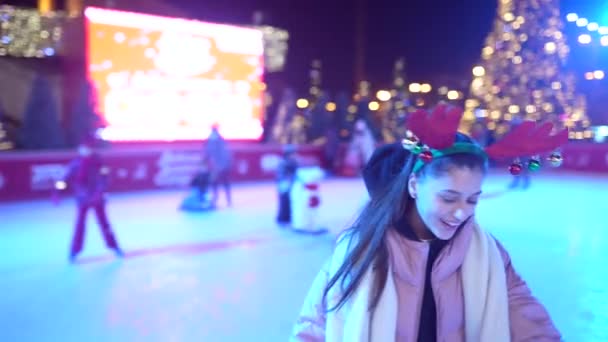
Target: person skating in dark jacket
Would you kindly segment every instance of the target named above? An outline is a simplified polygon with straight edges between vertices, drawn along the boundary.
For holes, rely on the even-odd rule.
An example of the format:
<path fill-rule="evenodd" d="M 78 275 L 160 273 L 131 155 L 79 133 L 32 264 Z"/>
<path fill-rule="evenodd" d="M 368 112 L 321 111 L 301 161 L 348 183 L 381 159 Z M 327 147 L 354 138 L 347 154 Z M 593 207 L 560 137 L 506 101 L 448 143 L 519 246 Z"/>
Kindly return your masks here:
<path fill-rule="evenodd" d="M 278 209 L 277 222 L 282 225 L 289 225 L 291 222 L 291 204 L 290 195 L 291 189 L 295 180 L 298 163 L 295 157 L 296 148 L 292 145 L 286 145 L 284 148 L 283 157 L 280 162 L 277 169 L 278 204 L 279 202 Z"/>
<path fill-rule="evenodd" d="M 219 127 L 215 124 L 212 128 L 211 133 L 206 142 L 204 150 L 204 158 L 208 159 L 210 171 L 210 183 L 212 190 L 212 203 L 213 207 L 217 207 L 217 203 L 219 195 L 219 186 L 222 185 L 225 191 L 227 205 L 232 206 L 231 195 L 231 189 L 230 174 L 232 163 L 232 154 L 225 139 L 221 135 L 219 132 Z"/>
<path fill-rule="evenodd" d="M 66 182 L 72 187 L 76 198 L 77 206 L 77 216 L 69 256 L 71 262 L 75 261 L 78 254 L 82 251 L 85 234 L 86 216 L 90 208 L 94 211 L 104 239 L 107 247 L 113 250 L 117 256 L 122 257 L 123 253 L 118 244 L 106 213 L 106 204 L 105 193 L 107 189 L 109 178 L 109 172 L 108 168 L 104 166 L 101 156 L 95 151 L 94 140 L 88 138 L 85 142 L 81 143 L 78 149 L 79 156 L 70 163 L 64 182 Z"/>

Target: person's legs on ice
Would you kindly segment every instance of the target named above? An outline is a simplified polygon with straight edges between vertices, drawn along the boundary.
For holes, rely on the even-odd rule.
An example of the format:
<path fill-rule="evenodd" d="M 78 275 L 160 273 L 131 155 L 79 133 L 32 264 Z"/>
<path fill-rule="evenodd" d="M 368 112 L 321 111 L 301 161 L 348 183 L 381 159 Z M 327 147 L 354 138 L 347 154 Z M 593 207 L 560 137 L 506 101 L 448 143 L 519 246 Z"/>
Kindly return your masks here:
<path fill-rule="evenodd" d="M 89 207 L 84 204 L 79 204 L 77 208 L 77 216 L 70 250 L 69 259 L 70 262 L 74 262 L 77 256 L 82 250 L 84 241 L 86 225 L 86 215 Z"/>
<path fill-rule="evenodd" d="M 123 257 L 124 253 L 117 243 L 115 236 L 111 228 L 105 209 L 105 204 L 101 201 L 93 206 L 101 232 L 107 247 L 113 250 L 118 257 Z"/>
<path fill-rule="evenodd" d="M 277 223 L 282 227 L 289 226 L 291 223 L 291 208 L 290 195 L 289 191 L 282 191 L 284 192 L 278 191 L 278 208 Z"/>

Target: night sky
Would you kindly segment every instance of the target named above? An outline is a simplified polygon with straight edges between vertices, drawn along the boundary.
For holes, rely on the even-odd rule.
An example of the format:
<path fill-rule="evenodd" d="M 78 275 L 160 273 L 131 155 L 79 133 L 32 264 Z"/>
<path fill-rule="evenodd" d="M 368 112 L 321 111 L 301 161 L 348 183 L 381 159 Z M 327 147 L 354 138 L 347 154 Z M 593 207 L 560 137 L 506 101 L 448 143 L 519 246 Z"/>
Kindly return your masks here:
<path fill-rule="evenodd" d="M 417 1 L 377 0 L 368 0 L 366 5 L 367 19 L 365 43 L 367 48 L 366 62 L 367 76 L 374 86 L 390 85 L 392 68 L 395 60 L 400 56 L 406 56 L 408 79 L 420 81 L 431 81 L 446 74 L 457 75 L 466 74 L 479 55 L 483 41 L 491 26 L 495 10 L 494 4 L 470 9 L 480 1 L 465 0 L 458 5 L 456 1 L 434 0 Z M 225 0 L 221 5 L 195 4 L 185 4 L 193 13 L 201 13 L 200 19 L 228 22 L 246 22 L 251 20 L 251 14 L 256 8 L 266 11 L 268 24 L 286 28 L 290 33 L 289 51 L 286 71 L 278 77 L 291 86 L 303 91 L 307 88 L 309 65 L 316 57 L 323 61 L 324 86 L 332 91 L 351 90 L 354 70 L 355 26 L 355 1 L 340 0 L 274 1 L 255 1 Z M 224 5 L 234 10 L 223 10 Z"/>
<path fill-rule="evenodd" d="M 405 56 L 407 63 L 407 76 L 410 81 L 439 83 L 446 79 L 451 80 L 468 79 L 471 67 L 478 61 L 483 42 L 491 29 L 498 1 L 488 0 L 425 0 L 421 1 L 401 0 L 364 0 L 366 11 L 366 60 L 367 78 L 376 87 L 388 86 L 391 82 L 391 73 L 394 62 L 399 56 Z M 318 57 L 324 64 L 323 77 L 324 88 L 332 91 L 353 90 L 354 64 L 356 0 L 311 0 L 303 1 L 281 0 L 228 0 L 196 3 L 185 0 L 172 1 L 187 10 L 194 16 L 204 20 L 231 23 L 250 23 L 254 10 L 262 10 L 265 14 L 265 23 L 287 29 L 290 33 L 289 50 L 286 72 L 267 76 L 304 92 L 307 88 L 310 61 Z M 603 24 L 608 24 L 608 5 L 603 0 L 562 0 L 561 5 L 562 15 L 573 10 L 599 21 Z"/>

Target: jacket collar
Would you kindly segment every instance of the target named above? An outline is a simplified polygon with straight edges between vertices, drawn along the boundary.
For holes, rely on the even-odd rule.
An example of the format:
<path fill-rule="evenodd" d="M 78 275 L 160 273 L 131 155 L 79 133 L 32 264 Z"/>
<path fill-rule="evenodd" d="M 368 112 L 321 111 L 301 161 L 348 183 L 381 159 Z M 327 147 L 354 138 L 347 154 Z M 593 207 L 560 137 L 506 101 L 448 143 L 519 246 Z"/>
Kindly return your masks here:
<path fill-rule="evenodd" d="M 435 281 L 441 281 L 445 279 L 457 270 L 463 263 L 471 238 L 473 230 L 474 219 L 470 218 L 459 230 L 452 239 L 448 241 L 436 240 L 429 242 L 421 241 L 417 239 L 409 227 L 400 222 L 399 228 L 395 227 L 389 229 L 387 233 L 387 243 L 389 248 L 391 261 L 393 266 L 393 271 L 400 278 L 415 286 L 423 286 L 425 277 L 426 264 L 428 257 L 430 248 L 441 248 L 441 252 L 435 261 L 432 270 L 432 279 Z"/>

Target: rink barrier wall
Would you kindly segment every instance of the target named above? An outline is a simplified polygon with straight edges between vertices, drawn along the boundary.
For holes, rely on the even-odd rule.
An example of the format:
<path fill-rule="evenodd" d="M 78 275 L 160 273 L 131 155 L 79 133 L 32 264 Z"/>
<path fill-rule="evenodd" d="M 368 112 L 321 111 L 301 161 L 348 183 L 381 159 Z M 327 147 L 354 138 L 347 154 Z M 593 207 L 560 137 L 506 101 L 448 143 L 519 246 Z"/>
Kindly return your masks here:
<path fill-rule="evenodd" d="M 145 146 L 125 146 L 102 149 L 101 154 L 110 171 L 110 192 L 146 190 L 173 188 L 187 188 L 198 166 L 202 156 L 202 144 L 164 144 Z M 76 155 L 75 151 L 47 151 L 43 152 L 0 152 L 0 201 L 23 200 L 50 197 L 59 195 L 55 187 L 55 181 L 62 179 L 65 174 L 67 165 Z M 278 145 L 240 143 L 231 145 L 233 160 L 231 174 L 233 182 L 273 180 L 282 152 L 282 147 Z M 300 146 L 297 153 L 300 164 L 304 166 L 319 166 L 322 162 L 322 148 L 313 146 Z M 69 195 L 69 188 L 60 195 L 62 196 Z"/>
<path fill-rule="evenodd" d="M 109 148 L 101 151 L 110 169 L 111 180 L 109 192 L 162 189 L 167 188 L 186 188 L 201 158 L 201 145 L 196 143 L 184 143 L 182 144 L 164 144 L 141 146 L 126 146 Z M 0 152 L 0 201 L 24 200 L 48 197 L 56 194 L 54 181 L 63 177 L 68 162 L 76 156 L 74 151 L 61 151 L 27 152 Z M 234 155 L 232 178 L 234 182 L 273 180 L 282 150 L 281 145 L 239 143 L 230 145 Z M 608 174 L 608 144 L 580 143 L 571 143 L 562 148 L 564 163 L 560 169 L 593 173 Z M 317 166 L 327 164 L 324 158 L 322 147 L 312 146 L 299 146 L 298 156 L 302 165 L 309 166 Z M 339 161 L 341 158 L 339 153 L 330 164 L 337 169 L 337 175 L 356 176 L 356 172 L 344 168 Z"/>

